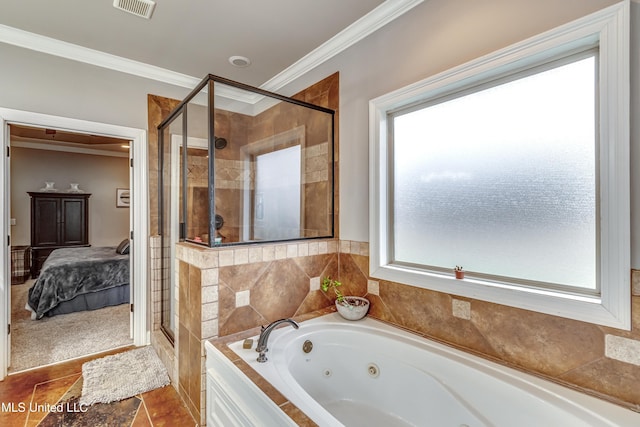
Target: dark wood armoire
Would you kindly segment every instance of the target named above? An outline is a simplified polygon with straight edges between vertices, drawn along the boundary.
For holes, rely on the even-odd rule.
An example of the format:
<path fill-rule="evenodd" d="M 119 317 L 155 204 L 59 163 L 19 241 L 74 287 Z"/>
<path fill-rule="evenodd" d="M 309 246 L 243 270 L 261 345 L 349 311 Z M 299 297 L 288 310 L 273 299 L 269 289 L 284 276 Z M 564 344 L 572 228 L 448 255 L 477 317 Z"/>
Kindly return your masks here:
<path fill-rule="evenodd" d="M 39 275 L 42 265 L 53 250 L 66 247 L 82 247 L 90 246 L 88 242 L 88 200 L 91 194 L 87 193 L 41 192 L 29 192 L 31 199 L 31 277 L 35 278 Z"/>

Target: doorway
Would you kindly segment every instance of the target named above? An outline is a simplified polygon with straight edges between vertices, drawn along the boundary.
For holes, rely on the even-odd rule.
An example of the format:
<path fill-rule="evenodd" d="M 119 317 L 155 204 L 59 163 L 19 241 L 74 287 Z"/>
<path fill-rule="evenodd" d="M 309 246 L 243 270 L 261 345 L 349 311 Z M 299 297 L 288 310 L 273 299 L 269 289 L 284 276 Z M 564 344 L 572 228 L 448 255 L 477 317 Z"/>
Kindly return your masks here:
<path fill-rule="evenodd" d="M 149 327 L 147 319 L 147 244 L 148 228 L 147 224 L 148 210 L 146 131 L 142 129 L 137 129 L 23 111 L 0 108 L 0 143 L 7 154 L 0 164 L 0 186 L 4 191 L 2 201 L 3 220 L 0 227 L 9 241 L 11 237 L 10 220 L 10 179 L 9 156 L 10 150 L 9 125 L 27 126 L 124 139 L 132 141 L 129 158 L 130 166 L 130 189 L 131 193 L 130 214 L 131 260 L 131 283 L 134 284 L 131 299 L 133 310 L 131 317 L 131 326 L 134 345 L 145 345 L 149 343 Z M 9 245 L 2 245 L 2 262 L 0 262 L 0 331 L 8 331 L 0 335 L 0 381 L 7 375 L 10 359 L 11 336 L 10 332 L 11 300 L 10 260 Z"/>

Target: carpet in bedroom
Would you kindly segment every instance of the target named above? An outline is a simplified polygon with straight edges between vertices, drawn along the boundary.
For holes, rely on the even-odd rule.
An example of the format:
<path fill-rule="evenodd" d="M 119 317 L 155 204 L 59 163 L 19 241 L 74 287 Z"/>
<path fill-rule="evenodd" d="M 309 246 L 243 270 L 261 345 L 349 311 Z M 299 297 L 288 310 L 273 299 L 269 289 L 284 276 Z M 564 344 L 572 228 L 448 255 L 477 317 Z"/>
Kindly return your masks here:
<path fill-rule="evenodd" d="M 129 337 L 129 327 L 130 310 L 128 304 L 91 311 L 80 312 L 44 318 L 37 321 L 31 320 L 29 311 L 25 309 L 29 287 L 33 284 L 33 280 L 29 280 L 25 284 L 12 286 L 11 354 L 11 365 L 9 369 L 11 373 L 35 367 L 54 363 L 123 346 L 132 345 L 133 341 Z"/>

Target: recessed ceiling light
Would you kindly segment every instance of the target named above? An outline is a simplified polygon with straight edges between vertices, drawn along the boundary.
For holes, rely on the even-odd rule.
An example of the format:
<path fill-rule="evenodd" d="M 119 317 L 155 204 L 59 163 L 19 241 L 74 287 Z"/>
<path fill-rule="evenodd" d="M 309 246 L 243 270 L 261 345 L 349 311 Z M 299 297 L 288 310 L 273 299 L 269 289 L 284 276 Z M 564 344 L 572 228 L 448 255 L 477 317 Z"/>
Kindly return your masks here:
<path fill-rule="evenodd" d="M 250 66 L 251 62 L 247 57 L 241 56 L 232 56 L 230 57 L 229 58 L 229 62 L 233 65 L 240 68 Z"/>

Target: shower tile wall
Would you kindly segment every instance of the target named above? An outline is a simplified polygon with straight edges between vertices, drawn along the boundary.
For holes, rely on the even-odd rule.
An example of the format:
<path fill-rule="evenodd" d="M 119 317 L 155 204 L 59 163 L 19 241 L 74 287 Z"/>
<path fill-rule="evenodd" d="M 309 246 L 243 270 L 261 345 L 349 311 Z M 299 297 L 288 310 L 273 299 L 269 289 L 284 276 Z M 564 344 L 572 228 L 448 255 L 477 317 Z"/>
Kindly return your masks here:
<path fill-rule="evenodd" d="M 205 419 L 205 398 L 204 341 L 221 333 L 227 334 L 273 320 L 331 305 L 331 300 L 323 296 L 319 290 L 321 273 L 337 275 L 337 244 L 335 240 L 306 242 L 298 244 L 249 246 L 237 249 L 209 249 L 189 244 L 179 244 L 176 249 L 177 263 L 175 330 L 175 342 L 173 347 L 160 331 L 160 282 L 162 273 L 160 259 L 160 237 L 152 236 L 150 240 L 152 331 L 151 342 L 170 374 L 172 381 L 193 416 L 204 425 Z M 240 124 L 238 114 L 217 112 L 216 117 L 216 136 L 228 138 L 229 146 L 216 152 L 217 172 L 216 179 L 221 185 L 215 195 L 225 197 L 223 206 L 230 206 L 241 179 L 233 170 L 239 158 L 232 148 L 232 141 L 248 141 L 247 126 L 231 126 L 231 120 Z M 150 229 L 154 232 L 158 229 L 157 174 L 157 126 L 180 101 L 148 95 L 149 135 Z M 326 134 L 323 139 L 315 134 L 313 123 L 307 122 L 307 141 L 315 141 L 305 153 L 306 164 L 305 189 L 308 210 L 317 211 L 321 209 L 330 215 L 330 200 L 317 200 L 313 197 L 319 190 L 313 186 L 321 175 L 328 172 L 327 168 L 316 164 L 314 158 L 327 151 Z M 336 110 L 335 147 L 338 151 L 338 112 L 339 76 L 337 72 L 293 97 L 298 99 Z M 226 227 L 221 230 L 226 237 L 233 237 L 239 220 L 234 219 L 234 209 L 226 210 L 220 212 L 225 218 Z M 334 161 L 336 188 L 334 192 L 335 215 L 334 230 L 338 231 L 338 158 L 336 154 Z M 262 277 L 250 277 L 242 284 L 239 278 L 246 269 L 263 272 Z M 296 295 L 295 302 L 291 304 L 291 295 Z M 255 132 L 251 138 L 259 138 Z"/>

